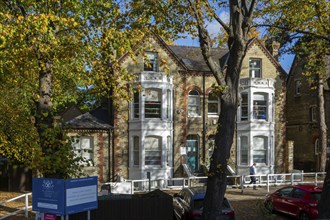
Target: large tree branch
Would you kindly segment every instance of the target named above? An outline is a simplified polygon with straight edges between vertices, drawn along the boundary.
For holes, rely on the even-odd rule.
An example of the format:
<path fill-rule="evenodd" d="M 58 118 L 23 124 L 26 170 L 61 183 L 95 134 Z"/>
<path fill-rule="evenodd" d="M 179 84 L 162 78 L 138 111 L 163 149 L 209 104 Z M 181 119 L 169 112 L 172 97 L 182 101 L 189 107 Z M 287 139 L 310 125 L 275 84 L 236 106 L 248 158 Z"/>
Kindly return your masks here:
<path fill-rule="evenodd" d="M 249 11 L 247 7 L 247 3 L 246 0 L 242 0 L 242 6 L 244 14 L 245 17 L 247 15 Z"/>
<path fill-rule="evenodd" d="M 249 10 L 247 16 L 251 21 L 252 19 L 252 17 L 254 9 L 256 5 L 256 0 L 252 0 L 252 2 L 251 2 Z"/>
<path fill-rule="evenodd" d="M 196 22 L 198 30 L 200 45 L 202 52 L 202 54 L 207 64 L 214 76 L 219 86 L 226 86 L 225 78 L 221 69 L 220 64 L 216 63 L 211 56 L 211 48 L 212 50 L 211 44 L 211 40 L 209 36 L 208 32 L 204 26 L 204 21 L 202 17 L 201 18 L 201 13 L 200 9 L 197 9 L 195 4 L 191 1 L 193 0 L 188 0 L 190 6 L 192 10 L 192 12 L 196 20 Z"/>
<path fill-rule="evenodd" d="M 295 32 L 298 33 L 312 36 L 317 38 L 326 40 L 330 42 L 330 37 L 322 35 L 317 34 L 312 32 L 301 30 L 295 30 L 290 27 L 285 27 L 276 25 L 266 24 L 258 24 L 253 26 L 258 27 L 271 27 L 279 29 L 284 30 L 291 32 Z M 293 30 L 295 31 L 292 31 Z"/>

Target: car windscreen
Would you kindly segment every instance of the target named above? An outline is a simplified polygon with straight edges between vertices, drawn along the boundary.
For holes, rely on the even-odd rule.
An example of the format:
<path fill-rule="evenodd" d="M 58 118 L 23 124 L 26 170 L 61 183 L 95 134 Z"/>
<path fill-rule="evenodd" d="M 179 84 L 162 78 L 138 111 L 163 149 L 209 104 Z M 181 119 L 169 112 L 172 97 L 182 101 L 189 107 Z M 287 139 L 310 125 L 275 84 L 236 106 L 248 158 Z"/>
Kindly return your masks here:
<path fill-rule="evenodd" d="M 320 201 L 321 197 L 321 192 L 314 192 L 312 193 L 311 194 L 311 200 L 314 201 Z"/>

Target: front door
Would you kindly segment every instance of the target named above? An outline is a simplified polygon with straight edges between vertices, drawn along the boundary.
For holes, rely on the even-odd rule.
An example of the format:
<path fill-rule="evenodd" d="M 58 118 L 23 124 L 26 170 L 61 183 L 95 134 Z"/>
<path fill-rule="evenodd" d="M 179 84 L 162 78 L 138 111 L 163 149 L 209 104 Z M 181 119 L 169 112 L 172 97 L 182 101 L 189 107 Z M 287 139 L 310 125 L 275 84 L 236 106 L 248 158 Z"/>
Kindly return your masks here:
<path fill-rule="evenodd" d="M 191 138 L 187 139 L 187 146 L 186 144 L 187 152 L 187 163 L 190 168 L 193 172 L 197 170 L 198 168 L 198 140 L 195 135 L 194 135 L 187 136 Z"/>

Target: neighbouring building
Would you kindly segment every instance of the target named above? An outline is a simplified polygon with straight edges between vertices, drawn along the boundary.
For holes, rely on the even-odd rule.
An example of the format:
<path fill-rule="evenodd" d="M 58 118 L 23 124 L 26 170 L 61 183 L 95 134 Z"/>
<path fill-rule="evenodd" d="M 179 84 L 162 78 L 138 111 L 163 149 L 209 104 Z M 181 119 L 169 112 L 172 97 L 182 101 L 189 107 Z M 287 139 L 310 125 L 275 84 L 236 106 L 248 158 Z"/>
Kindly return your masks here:
<path fill-rule="evenodd" d="M 287 81 L 287 102 L 286 106 L 287 128 L 287 140 L 292 142 L 294 147 L 294 168 L 296 169 L 313 172 L 318 170 L 320 163 L 320 158 L 321 154 L 320 149 L 319 111 L 318 92 L 315 88 L 316 85 L 312 83 L 304 73 L 304 69 L 305 61 L 296 57 L 292 65 Z M 327 57 L 326 62 L 327 62 L 324 84 L 324 90 L 325 116 L 328 129 L 330 125 L 330 88 L 329 90 L 330 82 L 330 57 Z M 330 153 L 330 138 L 329 131 L 327 135 L 328 137 L 328 147 L 327 152 L 329 161 Z"/>
<path fill-rule="evenodd" d="M 78 138 L 92 138 L 88 147 L 94 152 L 93 158 L 94 163 L 87 165 L 86 169 L 95 170 L 95 174 L 103 176 L 106 182 L 116 175 L 129 179 L 146 179 L 149 172 L 152 179 L 177 177 L 185 175 L 183 164 L 187 165 L 193 173 L 201 173 L 209 164 L 209 160 L 212 153 L 220 108 L 220 101 L 214 91 L 213 86 L 216 82 L 209 69 L 203 59 L 200 48 L 196 47 L 167 45 L 161 38 L 153 35 L 145 38 L 140 46 L 147 52 L 143 55 L 138 55 L 135 63 L 128 54 L 120 59 L 120 64 L 127 69 L 129 73 L 136 75 L 135 81 L 128 86 L 141 86 L 141 91 L 133 94 L 131 101 L 121 101 L 119 106 L 109 111 L 113 120 L 108 124 L 104 130 L 106 134 L 111 127 L 112 142 L 106 142 L 101 131 L 93 129 L 91 133 L 81 122 L 86 115 L 79 116 L 69 122 L 74 127 L 81 124 L 80 130 L 87 131 L 80 137 L 78 132 L 72 135 Z M 254 161 L 257 165 L 257 173 L 268 173 L 281 172 L 287 170 L 288 164 L 285 131 L 286 73 L 281 67 L 276 58 L 279 45 L 274 44 L 271 52 L 267 50 L 263 43 L 257 39 L 252 39 L 249 43 L 248 50 L 243 62 L 239 86 L 240 102 L 237 114 L 236 135 L 231 151 L 230 166 L 236 174 L 248 174 L 248 168 Z M 219 65 L 226 69 L 228 50 L 223 48 L 213 48 L 212 53 L 213 58 L 219 61 Z M 109 148 L 105 147 L 104 143 L 109 143 Z"/>

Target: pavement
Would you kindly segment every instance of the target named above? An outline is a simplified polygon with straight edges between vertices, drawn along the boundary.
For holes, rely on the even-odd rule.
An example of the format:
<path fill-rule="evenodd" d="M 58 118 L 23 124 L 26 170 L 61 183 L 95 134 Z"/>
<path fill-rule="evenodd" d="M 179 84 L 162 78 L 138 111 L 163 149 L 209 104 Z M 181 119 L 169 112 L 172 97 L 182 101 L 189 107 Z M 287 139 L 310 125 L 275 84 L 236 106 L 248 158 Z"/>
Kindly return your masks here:
<path fill-rule="evenodd" d="M 275 191 L 278 189 L 282 188 L 284 186 L 269 187 L 269 192 L 267 191 L 267 187 L 257 187 L 257 189 L 255 191 L 252 186 L 250 187 L 244 187 L 243 189 L 237 188 L 227 188 L 225 196 L 230 200 L 235 201 L 243 200 L 258 199 L 264 199 L 266 195 Z"/>

